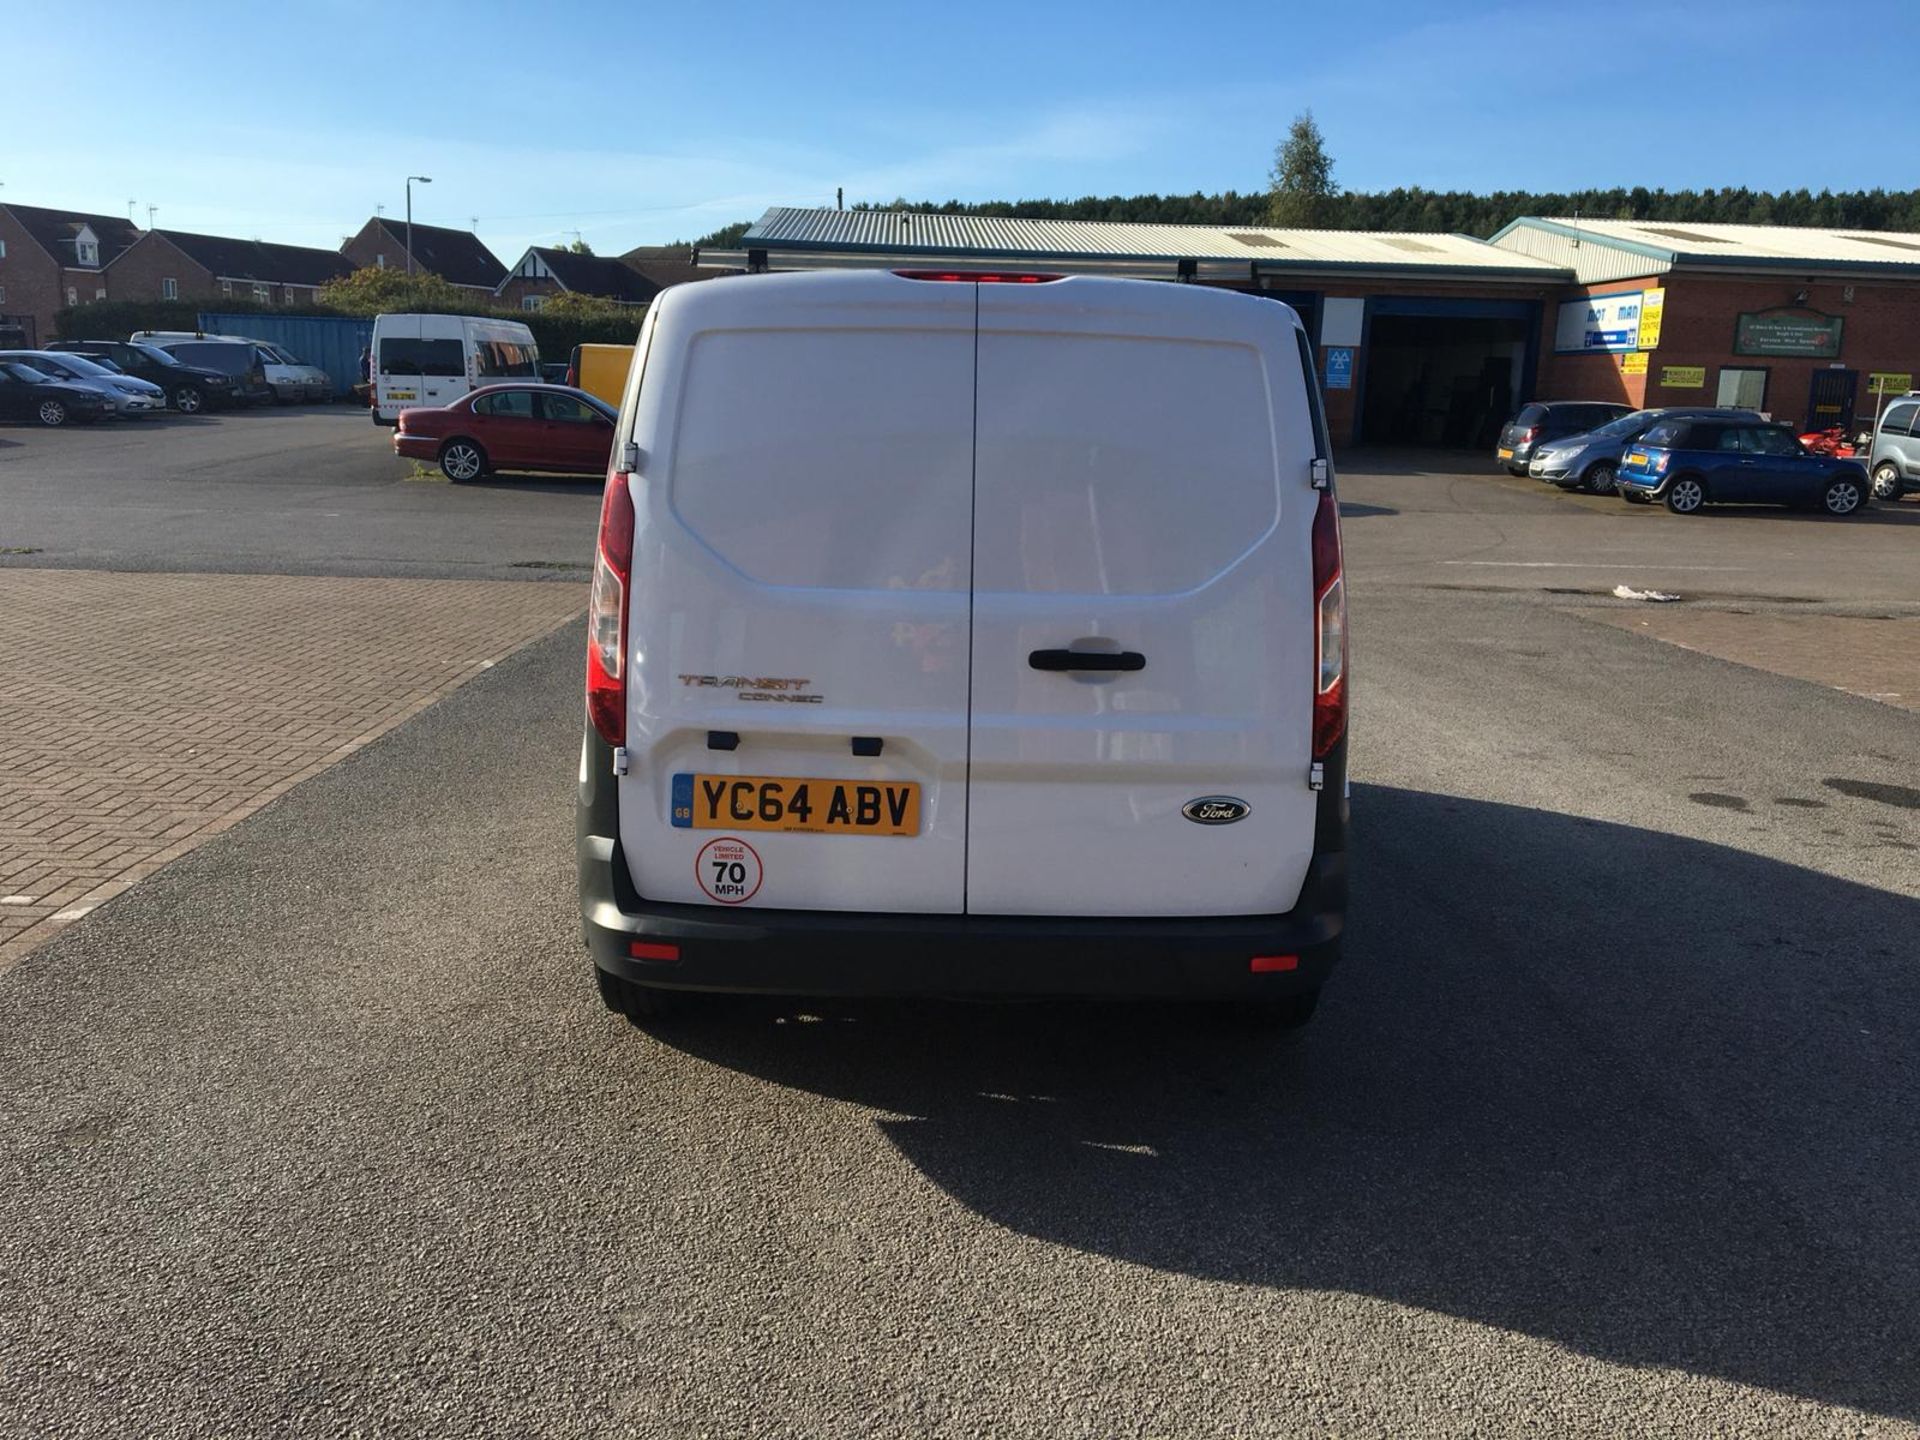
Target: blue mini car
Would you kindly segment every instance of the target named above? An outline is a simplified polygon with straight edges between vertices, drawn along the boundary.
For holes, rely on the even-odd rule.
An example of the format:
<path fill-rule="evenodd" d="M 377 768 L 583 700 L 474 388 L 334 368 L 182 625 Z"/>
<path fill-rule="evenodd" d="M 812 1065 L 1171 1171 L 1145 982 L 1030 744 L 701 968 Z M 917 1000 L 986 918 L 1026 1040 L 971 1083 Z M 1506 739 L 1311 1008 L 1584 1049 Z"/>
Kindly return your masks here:
<path fill-rule="evenodd" d="M 1818 507 L 1835 516 L 1853 515 L 1865 504 L 1868 492 L 1867 470 L 1858 460 L 1819 456 L 1806 451 L 1788 427 L 1760 421 L 1694 418 L 1666 420 L 1652 427 L 1626 450 L 1616 475 L 1622 498 L 1637 504 L 1661 498 L 1674 513 L 1692 514 L 1708 503 L 1742 503 Z"/>

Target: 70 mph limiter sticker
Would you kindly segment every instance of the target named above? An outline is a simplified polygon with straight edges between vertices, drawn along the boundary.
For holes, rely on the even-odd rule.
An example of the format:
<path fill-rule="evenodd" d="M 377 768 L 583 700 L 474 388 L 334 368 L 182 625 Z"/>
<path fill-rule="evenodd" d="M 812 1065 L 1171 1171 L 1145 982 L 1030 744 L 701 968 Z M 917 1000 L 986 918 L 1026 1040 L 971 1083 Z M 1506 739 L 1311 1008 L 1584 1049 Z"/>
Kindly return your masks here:
<path fill-rule="evenodd" d="M 741 904 L 751 899 L 760 887 L 763 876 L 761 860 L 754 848 L 743 840 L 728 836 L 714 839 L 701 848 L 696 858 L 696 875 L 703 892 L 720 904 Z"/>

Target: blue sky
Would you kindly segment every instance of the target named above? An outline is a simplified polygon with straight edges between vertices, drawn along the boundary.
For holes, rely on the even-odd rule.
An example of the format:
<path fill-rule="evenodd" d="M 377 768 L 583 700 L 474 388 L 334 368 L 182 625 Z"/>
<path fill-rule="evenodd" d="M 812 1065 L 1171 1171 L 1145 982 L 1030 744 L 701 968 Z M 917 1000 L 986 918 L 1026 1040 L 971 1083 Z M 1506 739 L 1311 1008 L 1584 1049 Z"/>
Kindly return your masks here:
<path fill-rule="evenodd" d="M 973 4 L 953 8 L 834 5 L 436 2 L 239 4 L 102 6 L 88 27 L 59 5 L 7 7 L 8 118 L 0 122 L 0 199 L 135 215 L 171 228 L 334 246 L 381 204 L 398 216 L 408 172 L 434 177 L 414 192 L 416 219 L 477 228 L 508 263 L 529 243 L 564 243 L 576 229 L 601 252 L 697 235 L 775 204 L 832 205 L 836 184 L 853 200 L 1018 198 L 1261 188 L 1276 140 L 1299 109 L 1313 107 L 1346 188 L 1566 189 L 1592 185 L 1896 188 L 1920 183 L 1900 144 L 1899 101 L 1868 79 L 1871 54 L 1914 54 L 1920 8 L 1910 0 L 1713 4 L 1337 0 L 1214 9 L 1153 3 Z"/>

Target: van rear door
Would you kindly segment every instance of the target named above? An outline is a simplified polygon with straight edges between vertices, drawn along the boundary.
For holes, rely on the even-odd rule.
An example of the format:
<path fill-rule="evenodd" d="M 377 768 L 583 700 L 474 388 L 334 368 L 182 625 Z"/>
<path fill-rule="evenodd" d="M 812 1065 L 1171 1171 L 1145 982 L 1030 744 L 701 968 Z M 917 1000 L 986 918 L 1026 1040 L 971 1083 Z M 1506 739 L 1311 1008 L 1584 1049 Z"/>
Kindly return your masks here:
<path fill-rule="evenodd" d="M 888 275 L 843 273 L 749 279 L 675 288 L 658 300 L 625 412 L 637 467 L 627 663 L 627 774 L 619 783 L 621 844 L 638 893 L 654 901 L 849 911 L 960 912 L 964 885 L 975 286 L 913 284 Z"/>
<path fill-rule="evenodd" d="M 1291 313 L 1275 303 L 1198 289 L 1077 277 L 1044 285 L 978 284 L 979 309 L 967 909 L 981 914 L 1218 915 L 1285 912 L 1294 905 L 1313 848 L 1315 799 L 1309 787 L 1313 658 L 1311 415 Z M 1237 800 L 1244 817 L 1230 803 L 1182 811 L 1207 796 Z"/>

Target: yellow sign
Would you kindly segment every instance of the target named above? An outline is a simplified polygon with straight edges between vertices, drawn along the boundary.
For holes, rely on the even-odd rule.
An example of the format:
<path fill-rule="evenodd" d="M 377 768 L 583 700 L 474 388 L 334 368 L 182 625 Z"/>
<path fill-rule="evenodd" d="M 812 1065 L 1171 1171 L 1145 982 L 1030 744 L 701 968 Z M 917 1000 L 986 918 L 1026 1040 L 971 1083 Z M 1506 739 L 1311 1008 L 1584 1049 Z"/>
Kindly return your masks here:
<path fill-rule="evenodd" d="M 1644 352 L 1623 354 L 1621 358 L 1621 374 L 1626 375 L 1645 375 L 1648 371 L 1648 356 Z"/>
<path fill-rule="evenodd" d="M 1661 374 L 1661 386 L 1668 388 L 1704 388 L 1706 380 L 1706 368 L 1691 366 L 1663 366 Z"/>
<path fill-rule="evenodd" d="M 1664 305 L 1664 288 L 1648 290 L 1642 293 L 1637 346 L 1640 351 L 1650 351 L 1657 348 L 1660 340 Z"/>
<path fill-rule="evenodd" d="M 1868 378 L 1868 390 L 1881 394 L 1892 393 L 1902 393 L 1913 389 L 1913 377 L 1911 373 L 1895 372 L 1871 372 Z"/>

